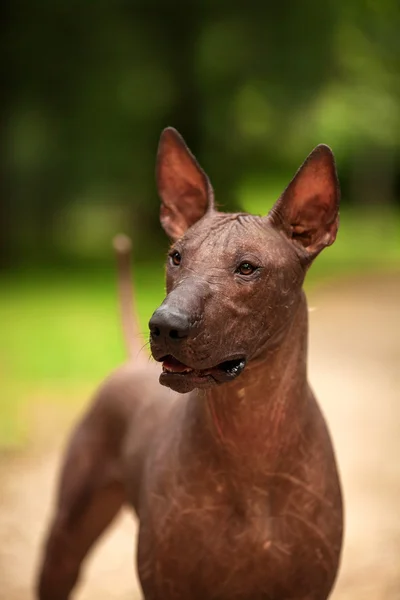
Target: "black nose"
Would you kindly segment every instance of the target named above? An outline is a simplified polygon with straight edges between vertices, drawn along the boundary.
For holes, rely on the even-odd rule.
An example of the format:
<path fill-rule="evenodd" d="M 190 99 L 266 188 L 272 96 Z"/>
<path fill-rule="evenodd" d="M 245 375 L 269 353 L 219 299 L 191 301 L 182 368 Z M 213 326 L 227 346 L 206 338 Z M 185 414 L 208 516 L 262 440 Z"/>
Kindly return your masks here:
<path fill-rule="evenodd" d="M 168 338 L 172 340 L 181 340 L 189 336 L 190 323 L 188 317 L 184 312 L 180 312 L 178 308 L 170 309 L 166 306 L 160 306 L 153 314 L 149 322 L 149 327 L 152 338 Z"/>

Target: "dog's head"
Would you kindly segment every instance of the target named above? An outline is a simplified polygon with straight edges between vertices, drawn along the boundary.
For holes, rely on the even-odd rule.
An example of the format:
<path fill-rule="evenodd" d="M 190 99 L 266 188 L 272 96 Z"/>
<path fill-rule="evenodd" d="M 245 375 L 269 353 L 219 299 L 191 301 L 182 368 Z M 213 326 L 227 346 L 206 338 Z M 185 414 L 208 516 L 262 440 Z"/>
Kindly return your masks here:
<path fill-rule="evenodd" d="M 301 296 L 301 289 L 306 270 L 320 251 L 335 240 L 338 226 L 339 188 L 333 154 L 327 146 L 321 145 L 313 150 L 268 215 L 263 217 L 243 213 L 228 214 L 215 211 L 213 190 L 209 180 L 175 129 L 167 128 L 161 135 L 157 160 L 157 182 L 161 203 L 161 224 L 172 241 L 166 268 L 167 296 L 149 321 L 152 355 L 164 365 L 159 382 L 179 392 L 186 392 L 197 387 L 206 387 L 232 380 L 242 372 L 248 362 L 279 341 L 289 326 Z"/>

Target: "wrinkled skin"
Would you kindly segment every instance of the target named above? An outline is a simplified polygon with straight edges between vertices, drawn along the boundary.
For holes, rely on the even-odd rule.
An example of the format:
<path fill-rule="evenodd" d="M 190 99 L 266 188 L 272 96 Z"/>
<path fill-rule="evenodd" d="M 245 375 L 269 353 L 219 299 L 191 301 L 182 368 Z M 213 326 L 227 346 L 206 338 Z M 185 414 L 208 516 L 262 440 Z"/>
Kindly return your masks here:
<path fill-rule="evenodd" d="M 173 243 L 167 265 L 167 297 L 150 319 L 151 347 L 154 358 L 164 364 L 126 364 L 107 379 L 72 438 L 63 470 L 56 512 L 46 544 L 38 586 L 39 600 L 67 600 L 79 576 L 81 564 L 90 547 L 127 501 L 139 517 L 138 570 L 145 600 L 326 600 L 332 588 L 338 568 L 342 541 L 342 500 L 334 455 L 327 427 L 307 382 L 307 306 L 301 284 L 312 261 L 324 247 L 335 241 L 339 195 L 332 154 L 326 147 L 317 147 L 267 217 L 215 212 L 211 185 L 177 133 L 167 129 L 161 138 L 156 177 L 162 202 L 161 221 Z"/>

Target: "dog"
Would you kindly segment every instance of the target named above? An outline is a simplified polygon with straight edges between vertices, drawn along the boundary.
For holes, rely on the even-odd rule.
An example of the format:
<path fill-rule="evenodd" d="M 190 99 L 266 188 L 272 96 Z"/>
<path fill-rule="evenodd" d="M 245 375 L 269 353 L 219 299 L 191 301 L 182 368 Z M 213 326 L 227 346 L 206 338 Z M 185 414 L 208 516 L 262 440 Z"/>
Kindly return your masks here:
<path fill-rule="evenodd" d="M 139 519 L 137 567 L 145 600 L 325 600 L 330 594 L 338 569 L 342 545 L 343 515 L 341 488 L 329 432 L 307 380 L 307 305 L 302 286 L 307 270 L 321 250 L 334 242 L 338 228 L 340 191 L 333 154 L 324 144 L 313 150 L 267 216 L 256 216 L 245 213 L 226 214 L 216 211 L 212 184 L 176 130 L 168 127 L 161 135 L 157 158 L 157 182 L 161 203 L 161 224 L 172 242 L 166 266 L 166 297 L 149 321 L 152 363 L 140 357 L 130 305 L 127 248 L 120 248 L 120 274 L 123 311 L 131 358 L 102 384 L 84 418 L 73 432 L 62 471 L 55 511 L 45 547 L 37 588 L 39 600 L 67 600 L 78 579 L 85 556 L 125 503 L 131 506 Z"/>

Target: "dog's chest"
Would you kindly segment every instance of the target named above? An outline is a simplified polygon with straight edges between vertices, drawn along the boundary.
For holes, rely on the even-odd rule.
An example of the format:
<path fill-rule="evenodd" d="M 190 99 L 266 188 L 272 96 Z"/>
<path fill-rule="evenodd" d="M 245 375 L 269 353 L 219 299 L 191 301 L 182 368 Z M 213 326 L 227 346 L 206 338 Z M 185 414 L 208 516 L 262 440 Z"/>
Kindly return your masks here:
<path fill-rule="evenodd" d="M 163 598 L 207 598 L 210 590 L 214 593 L 219 589 L 233 589 L 228 580 L 247 577 L 267 554 L 270 541 L 270 533 L 267 508 L 257 516 L 247 516 L 230 504 L 226 497 L 226 490 L 218 483 L 213 493 L 207 492 L 200 495 L 198 489 L 193 493 L 187 489 L 177 490 L 168 498 L 160 496 L 150 507 L 145 518 L 141 518 L 142 534 L 141 544 L 147 547 L 149 552 L 147 556 L 154 584 L 163 588 Z M 144 556 L 145 552 L 139 552 L 139 570 L 140 568 L 140 556 Z"/>
<path fill-rule="evenodd" d="M 296 587 L 296 599 L 303 590 L 308 594 L 310 583 L 305 580 L 316 576 L 315 584 L 321 585 L 321 580 L 326 576 L 325 567 L 321 568 L 327 558 L 326 553 L 320 542 L 309 544 L 310 535 L 298 519 L 281 516 L 273 516 L 267 490 L 260 490 L 245 494 L 239 501 L 222 479 L 217 478 L 213 484 L 201 489 L 196 483 L 175 488 L 168 496 L 161 493 L 153 495 L 152 501 L 141 518 L 141 533 L 139 545 L 139 573 L 147 597 L 180 600 L 214 598 L 224 600 L 235 598 L 243 600 L 247 599 L 292 598 L 287 582 Z"/>

